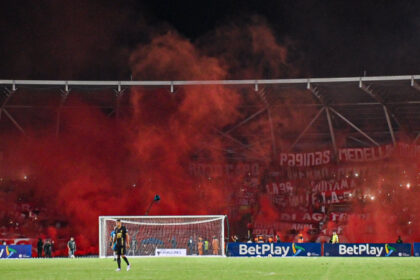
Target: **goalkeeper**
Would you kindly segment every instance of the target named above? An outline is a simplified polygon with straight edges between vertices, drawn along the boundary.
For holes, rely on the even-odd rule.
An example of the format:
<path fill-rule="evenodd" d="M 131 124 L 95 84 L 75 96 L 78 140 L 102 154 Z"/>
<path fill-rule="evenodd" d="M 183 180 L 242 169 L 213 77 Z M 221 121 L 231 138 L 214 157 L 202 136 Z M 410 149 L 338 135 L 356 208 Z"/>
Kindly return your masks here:
<path fill-rule="evenodd" d="M 110 247 L 111 247 L 113 251 L 114 261 L 116 261 L 116 243 L 117 245 L 116 240 L 114 243 L 115 232 L 115 228 L 110 234 L 110 242 L 109 240 Z"/>

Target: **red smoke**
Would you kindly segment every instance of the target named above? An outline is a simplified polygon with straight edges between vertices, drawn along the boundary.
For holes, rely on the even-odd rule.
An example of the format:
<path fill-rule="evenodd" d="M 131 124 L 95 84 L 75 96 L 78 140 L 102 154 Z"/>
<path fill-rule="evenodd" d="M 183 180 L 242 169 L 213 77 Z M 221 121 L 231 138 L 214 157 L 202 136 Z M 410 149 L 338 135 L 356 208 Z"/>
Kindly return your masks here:
<path fill-rule="evenodd" d="M 241 147 L 244 162 L 259 160 L 261 165 L 279 172 L 271 141 L 259 141 L 270 137 L 269 120 L 265 114 L 234 132 L 235 139 L 221 136 L 220 133 L 266 105 L 263 97 L 256 95 L 250 87 L 245 89 L 220 86 L 176 86 L 174 94 L 169 92 L 169 87 L 152 89 L 132 88 L 123 96 L 127 103 L 122 107 L 119 119 L 111 118 L 75 94 L 76 89 L 69 94 L 74 98 L 69 103 L 79 108 L 63 108 L 60 135 L 56 139 L 54 123 L 38 128 L 25 127 L 27 138 L 6 132 L 2 136 L 2 148 L 8 153 L 3 173 L 30 174 L 29 180 L 13 190 L 14 195 L 24 197 L 32 206 L 40 209 L 39 221 L 48 225 L 27 230 L 36 237 L 41 235 L 56 239 L 66 239 L 74 235 L 81 253 L 97 253 L 98 237 L 98 215 L 142 215 L 156 193 L 163 199 L 151 210 L 150 215 L 171 214 L 229 214 L 235 230 L 245 232 L 248 222 L 279 223 L 281 213 L 264 194 L 268 171 L 260 172 L 257 187 L 246 181 L 248 174 L 239 173 L 227 180 L 215 172 L 201 178 L 191 176 L 189 164 L 193 161 L 224 166 L 232 161 L 225 155 L 230 147 Z M 264 24 L 256 22 L 239 27 L 232 25 L 219 29 L 196 42 L 191 42 L 173 31 L 155 37 L 147 44 L 139 45 L 129 59 L 134 80 L 209 80 L 239 78 L 281 78 L 295 75 L 296 71 L 289 66 L 287 60 L 287 48 L 277 43 L 270 29 Z M 377 200 L 361 206 L 355 202 L 343 233 L 349 241 L 387 241 L 395 239 L 395 232 L 388 229 L 397 228 L 410 242 L 420 235 L 419 229 L 400 224 L 404 222 L 400 217 L 408 217 L 413 213 L 418 213 L 418 197 L 408 192 L 394 194 L 395 199 L 384 206 L 382 198 L 389 193 L 388 186 L 398 184 L 400 178 L 396 171 L 381 170 L 366 177 L 367 182 L 359 185 L 362 195 L 369 189 L 374 189 Z M 294 111 L 288 107 L 271 112 L 277 141 L 277 152 L 286 150 L 292 141 L 283 139 L 284 135 L 301 131 L 315 112 L 311 110 Z M 255 205 L 230 211 L 233 196 L 252 191 L 256 194 Z M 293 92 L 289 92 L 288 97 L 279 97 L 276 101 L 282 105 L 296 102 Z M 302 180 L 298 185 L 299 190 L 295 193 L 304 196 L 310 182 Z M 387 184 L 379 186 L 373 184 L 381 175 L 385 176 Z M 280 229 L 282 237 L 290 229 L 290 225 L 282 224 Z M 259 104 L 258 108 L 244 109 L 251 101 Z M 0 210 L 7 211 L 10 205 L 2 202 Z M 367 219 L 362 219 L 357 213 L 371 213 Z M 306 242 L 309 238 L 305 228 L 302 232 Z M 378 187 L 383 188 L 383 194 L 376 193 Z M 334 225 L 327 223 L 326 228 L 333 229 Z M 247 143 L 258 143 L 250 148 Z"/>
<path fill-rule="evenodd" d="M 129 103 L 119 120 L 109 118 L 97 108 L 91 106 L 78 98 L 76 92 L 71 92 L 68 102 L 78 109 L 64 108 L 61 114 L 61 126 L 59 139 L 55 137 L 53 125 L 37 129 L 26 128 L 27 138 L 12 134 L 4 135 L 3 148 L 8 153 L 6 170 L 30 174 L 25 186 L 31 193 L 25 197 L 33 207 L 40 208 L 39 220 L 58 225 L 56 232 L 37 230 L 31 234 L 58 239 L 67 239 L 72 235 L 78 239 L 80 250 L 85 253 L 96 253 L 98 234 L 98 215 L 143 215 L 155 193 L 163 198 L 150 214 L 226 214 L 233 189 L 222 180 L 192 178 L 188 169 L 192 158 L 205 159 L 207 163 L 225 164 L 225 141 L 217 133 L 227 125 L 235 123 L 241 115 L 238 109 L 242 101 L 240 93 L 232 88 L 220 86 L 190 86 L 176 89 L 175 93 L 170 93 L 168 88 L 157 89 L 152 91 L 134 87 L 129 93 Z M 148 45 L 140 45 L 130 57 L 134 79 L 184 80 L 189 79 L 225 79 L 230 76 L 224 64 L 217 58 L 208 56 L 190 42 L 174 32 L 155 37 Z M 15 189 L 16 193 L 23 196 L 22 190 Z"/>
<path fill-rule="evenodd" d="M 408 242 L 416 242 L 420 235 L 420 231 L 418 225 L 418 213 L 420 213 L 419 200 L 419 196 L 420 186 L 418 178 L 418 168 L 407 161 L 396 158 L 394 158 L 385 163 L 379 164 L 375 173 L 367 176 L 366 181 L 360 188 L 361 191 L 353 204 L 353 212 L 349 217 L 344 233 L 349 241 L 356 242 L 395 242 L 398 236 L 402 237 L 403 241 Z"/>

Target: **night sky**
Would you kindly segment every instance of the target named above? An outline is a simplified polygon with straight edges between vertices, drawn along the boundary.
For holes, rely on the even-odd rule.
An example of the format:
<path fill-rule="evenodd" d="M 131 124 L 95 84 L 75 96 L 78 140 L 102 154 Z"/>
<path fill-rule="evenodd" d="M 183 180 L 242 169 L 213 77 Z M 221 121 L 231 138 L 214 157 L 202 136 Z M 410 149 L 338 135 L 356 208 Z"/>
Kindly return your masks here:
<path fill-rule="evenodd" d="M 169 32 L 177 32 L 194 43 L 213 44 L 206 38 L 216 29 L 222 26 L 253 21 L 264 22 L 272 29 L 279 43 L 287 45 L 289 53 L 288 58 L 290 64 L 299 69 L 298 73 L 292 75 L 308 77 L 361 76 L 366 69 L 368 75 L 420 74 L 420 1 L 254 1 L 250 0 L 220 1 L 166 1 L 102 0 L 80 1 L 37 0 L 33 1 L 10 1 L 3 3 L 0 12 L 0 62 L 0 79 L 60 79 L 121 80 L 130 79 L 131 71 L 128 61 L 130 54 L 139 44 L 147 44 L 155 35 Z M 282 78 L 266 72 L 263 78 Z"/>

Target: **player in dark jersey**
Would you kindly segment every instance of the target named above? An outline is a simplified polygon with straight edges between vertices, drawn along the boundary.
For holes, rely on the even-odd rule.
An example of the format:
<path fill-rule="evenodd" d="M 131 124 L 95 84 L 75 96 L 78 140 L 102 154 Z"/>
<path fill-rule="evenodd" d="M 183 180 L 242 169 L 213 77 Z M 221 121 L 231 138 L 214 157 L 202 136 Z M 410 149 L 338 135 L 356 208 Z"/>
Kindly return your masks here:
<path fill-rule="evenodd" d="M 114 230 L 115 232 L 114 238 L 114 242 L 116 243 L 115 249 L 117 256 L 117 261 L 118 267 L 116 271 L 121 271 L 121 256 L 127 265 L 127 271 L 131 270 L 130 269 L 130 265 L 128 260 L 125 255 L 126 253 L 126 248 L 130 248 L 130 239 L 129 235 L 125 226 L 123 226 L 119 218 L 116 222 L 116 226 Z"/>

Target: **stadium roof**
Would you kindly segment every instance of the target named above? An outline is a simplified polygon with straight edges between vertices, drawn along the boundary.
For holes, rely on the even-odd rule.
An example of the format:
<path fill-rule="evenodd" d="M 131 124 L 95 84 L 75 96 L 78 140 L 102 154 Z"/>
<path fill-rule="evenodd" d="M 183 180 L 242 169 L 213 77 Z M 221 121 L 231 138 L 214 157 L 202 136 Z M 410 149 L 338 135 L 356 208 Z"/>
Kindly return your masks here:
<path fill-rule="evenodd" d="M 270 85 L 279 84 L 292 85 L 312 83 L 320 83 L 325 84 L 336 83 L 359 82 L 371 82 L 394 81 L 407 81 L 411 82 L 420 79 L 420 75 L 400 75 L 396 76 L 347 77 L 327 78 L 308 78 L 286 79 L 272 79 L 240 80 L 201 80 L 179 81 L 100 81 L 54 80 L 0 80 L 0 84 L 5 86 L 22 85 L 30 85 L 34 86 L 39 85 L 44 86 L 48 85 L 55 86 L 63 86 L 67 85 L 82 86 L 149 86 L 194 85 L 243 85 L 266 84 Z"/>
<path fill-rule="evenodd" d="M 366 146 L 387 144 L 399 141 L 409 141 L 416 142 L 420 136 L 420 75 L 403 75 L 397 76 L 280 79 L 234 80 L 172 81 L 99 81 L 31 80 L 0 80 L 0 131 L 14 126 L 24 134 L 26 125 L 33 125 L 33 117 L 29 123 L 26 116 L 19 116 L 21 110 L 34 110 L 40 113 L 43 109 L 54 107 L 58 114 L 54 113 L 52 117 L 57 119 L 57 134 L 59 130 L 59 111 L 76 105 L 71 102 L 72 95 L 77 96 L 89 104 L 100 107 L 107 115 L 118 116 L 125 106 L 129 106 L 129 88 L 137 87 L 153 89 L 167 87 L 168 92 L 176 92 L 178 88 L 200 85 L 224 85 L 238 88 L 242 91 L 256 93 L 260 102 L 250 102 L 242 107 L 244 119 L 218 132 L 223 137 L 244 147 L 256 145 L 255 141 L 259 142 L 270 141 L 274 152 L 279 151 L 302 150 L 309 146 L 321 148 L 336 148 L 344 142 L 346 146 Z M 297 131 L 289 130 L 285 133 L 278 121 L 295 114 L 291 111 L 299 112 L 306 111 L 304 127 Z M 267 118 L 270 133 L 257 139 L 250 140 L 250 134 L 256 134 L 255 129 L 241 129 L 259 118 Z M 344 140 L 337 136 L 344 131 Z"/>

